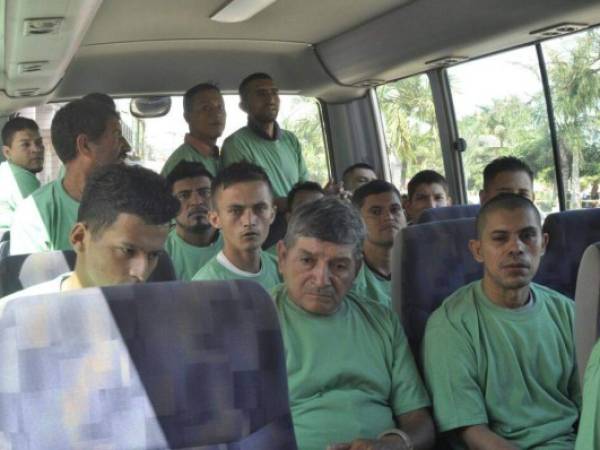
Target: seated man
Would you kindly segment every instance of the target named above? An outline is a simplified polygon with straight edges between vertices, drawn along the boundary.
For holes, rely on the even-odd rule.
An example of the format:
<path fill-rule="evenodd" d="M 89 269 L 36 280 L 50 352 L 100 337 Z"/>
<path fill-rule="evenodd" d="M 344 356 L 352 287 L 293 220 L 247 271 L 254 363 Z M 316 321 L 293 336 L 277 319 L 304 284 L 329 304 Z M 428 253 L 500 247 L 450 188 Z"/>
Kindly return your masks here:
<path fill-rule="evenodd" d="M 532 171 L 526 163 L 515 157 L 502 157 L 494 160 L 485 167 L 483 174 L 483 189 L 479 194 L 481 205 L 495 196 L 501 193 L 512 193 L 517 194 L 534 201 L 534 195 L 533 186 L 534 176 Z"/>
<path fill-rule="evenodd" d="M 71 249 L 70 232 L 76 221 L 79 202 L 89 174 L 95 169 L 124 159 L 126 154 L 121 145 L 121 127 L 118 114 L 108 106 L 100 102 L 76 100 L 62 107 L 53 118 L 51 128 L 52 143 L 57 154 L 65 166 L 65 175 L 37 190 L 22 202 L 15 212 L 11 232 L 11 254 L 33 253 L 52 250 L 64 250 Z"/>
<path fill-rule="evenodd" d="M 342 179 L 343 181 L 343 188 L 351 193 L 353 193 L 356 189 L 365 184 L 378 178 L 374 168 L 368 164 L 364 163 L 358 163 L 348 167 L 343 173 Z"/>
<path fill-rule="evenodd" d="M 410 224 L 415 224 L 424 210 L 430 208 L 435 208 L 449 206 L 452 204 L 447 181 L 442 175 L 432 170 L 425 170 L 418 173 L 412 177 L 407 186 L 408 196 L 405 206 L 408 218 Z"/>
<path fill-rule="evenodd" d="M 26 289 L 3 298 L 0 308 L 8 301 L 22 296 L 43 294 L 92 287 L 144 282 L 154 270 L 166 239 L 170 223 L 179 208 L 177 200 L 171 195 L 166 181 L 156 173 L 142 167 L 114 164 L 98 169 L 88 178 L 82 197 L 76 222 L 70 233 L 70 240 L 77 256 L 74 272 L 61 275 L 55 279 Z"/>
<path fill-rule="evenodd" d="M 594 347 L 590 356 L 585 374 L 583 394 L 583 405 L 582 409 L 575 449 L 578 450 L 587 450 L 600 448 L 600 341 L 598 341 Z"/>
<path fill-rule="evenodd" d="M 483 449 L 573 449 L 580 399 L 573 333 L 574 319 L 573 302 L 559 293 L 531 282 L 537 270 L 548 240 L 547 235 L 542 233 L 540 214 L 531 201 L 516 194 L 500 194 L 483 205 L 477 217 L 477 240 L 470 241 L 469 245 L 475 259 L 484 265 L 484 279 L 469 284 L 453 293 L 430 317 L 426 328 L 423 345 L 424 373 L 433 400 L 435 417 L 439 431 L 448 432 L 454 448 Z"/>
<path fill-rule="evenodd" d="M 261 168 L 248 162 L 233 163 L 219 172 L 212 183 L 210 221 L 213 227 L 219 229 L 223 237 L 223 250 L 207 262 L 194 276 L 192 280 L 226 280 L 243 279 L 257 282 L 268 290 L 280 282 L 275 256 L 261 250 L 275 216 L 275 208 L 273 204 L 273 194 L 269 179 Z"/>
<path fill-rule="evenodd" d="M 164 248 L 170 256 L 178 279 L 189 282 L 194 275 L 205 263 L 222 249 L 223 241 L 218 230 L 212 227 L 208 219 L 208 213 L 210 204 L 211 184 L 213 177 L 200 162 L 180 161 L 168 175 L 167 180 L 173 195 L 179 200 L 181 207 L 175 220 L 176 224 L 169 234 Z"/>
<path fill-rule="evenodd" d="M 365 232 L 363 223 L 356 209 L 346 202 L 329 196 L 301 207 L 293 214 L 284 240 L 278 243 L 279 266 L 285 282 L 271 291 L 278 309 L 286 353 L 290 402 L 298 447 L 303 450 L 397 449 L 424 449 L 433 446 L 434 428 L 427 408 L 430 404 L 396 313 L 378 303 L 360 298 L 350 290 L 361 262 L 361 248 Z"/>
<path fill-rule="evenodd" d="M 292 132 L 281 129 L 276 121 L 279 110 L 280 101 L 277 87 L 271 77 L 264 73 L 254 73 L 245 78 L 239 85 L 240 107 L 248 116 L 248 125 L 240 129 L 227 138 L 223 144 L 222 161 L 225 166 L 244 160 L 257 164 L 265 171 L 272 185 L 276 200 L 276 206 L 281 213 L 285 212 L 286 204 L 286 197 L 294 184 L 298 182 L 307 180 L 308 174 L 298 139 Z"/>
<path fill-rule="evenodd" d="M 16 117 L 8 121 L 2 129 L 3 153 L 7 161 L 0 163 L 0 223 L 0 235 L 9 230 L 12 223 L 14 212 L 21 201 L 41 185 L 35 175 L 43 169 L 44 161 L 44 147 L 38 126 L 35 121 L 22 117 Z"/>
<path fill-rule="evenodd" d="M 86 95 L 81 100 L 90 101 L 94 101 L 103 103 L 111 108 L 118 113 L 117 106 L 113 98 L 107 94 L 98 92 L 94 92 Z M 132 150 L 131 146 L 125 137 L 122 134 L 120 139 L 121 151 L 122 154 L 128 154 Z"/>
<path fill-rule="evenodd" d="M 401 203 L 401 197 L 396 187 L 392 184 L 383 180 L 374 180 L 358 188 L 354 193 L 352 200 L 353 204 L 358 208 L 366 226 L 366 236 L 363 246 L 363 263 L 354 283 L 353 289 L 360 297 L 375 300 L 384 305 L 391 307 L 391 260 L 394 237 L 398 231 L 406 226 L 406 220 Z"/>
<path fill-rule="evenodd" d="M 220 168 L 219 155 L 219 150 L 216 144 L 217 139 L 222 135 L 226 121 L 226 113 L 223 98 L 219 89 L 216 85 L 209 83 L 202 83 L 191 88 L 184 94 L 183 101 L 184 118 L 189 127 L 189 133 L 185 135 L 184 143 L 173 152 L 166 162 L 161 172 L 162 176 L 167 176 L 179 162 L 183 160 L 202 163 L 206 169 L 214 176 Z"/>

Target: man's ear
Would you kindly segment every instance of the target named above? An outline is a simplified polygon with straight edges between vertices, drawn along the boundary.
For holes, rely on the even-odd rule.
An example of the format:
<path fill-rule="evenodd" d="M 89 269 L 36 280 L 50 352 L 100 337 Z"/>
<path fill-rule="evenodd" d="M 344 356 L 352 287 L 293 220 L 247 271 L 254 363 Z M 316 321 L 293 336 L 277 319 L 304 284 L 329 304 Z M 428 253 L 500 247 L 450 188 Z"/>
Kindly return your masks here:
<path fill-rule="evenodd" d="M 287 247 L 285 245 L 283 241 L 283 238 L 276 243 L 276 244 L 278 267 L 279 272 L 283 275 L 283 264 L 285 264 L 288 253 Z"/>
<path fill-rule="evenodd" d="M 269 225 L 272 225 L 275 219 L 277 212 L 277 206 L 273 204 L 272 207 L 271 216 L 270 220 Z"/>
<path fill-rule="evenodd" d="M 239 106 L 240 109 L 246 113 L 248 113 L 248 110 L 246 102 L 243 100 L 241 100 L 238 106 Z"/>
<path fill-rule="evenodd" d="M 486 197 L 485 192 L 483 189 L 479 191 L 479 195 L 480 205 L 483 205 L 485 203 Z"/>
<path fill-rule="evenodd" d="M 87 244 L 86 237 L 89 231 L 86 225 L 81 222 L 77 222 L 71 230 L 69 238 L 72 246 L 76 253 L 80 253 L 85 252 L 86 242 Z"/>
<path fill-rule="evenodd" d="M 481 254 L 481 240 L 471 239 L 468 244 L 471 252 L 475 260 L 480 263 L 483 263 L 483 258 Z"/>
<path fill-rule="evenodd" d="M 86 134 L 82 133 L 76 136 L 75 145 L 77 153 L 84 155 L 88 157 L 92 157 L 92 150 L 90 147 L 90 139 Z"/>
<path fill-rule="evenodd" d="M 189 124 L 189 113 L 185 111 L 183 113 L 183 117 L 185 121 L 185 122 Z"/>
<path fill-rule="evenodd" d="M 208 213 L 208 218 L 209 222 L 213 228 L 217 229 L 221 229 L 222 228 L 220 222 L 218 214 L 216 210 L 211 209 Z"/>
<path fill-rule="evenodd" d="M 2 148 L 2 152 L 6 160 L 10 160 L 10 147 L 3 145 Z"/>
<path fill-rule="evenodd" d="M 542 238 L 541 255 L 544 255 L 549 241 L 549 234 L 547 233 L 542 233 Z"/>

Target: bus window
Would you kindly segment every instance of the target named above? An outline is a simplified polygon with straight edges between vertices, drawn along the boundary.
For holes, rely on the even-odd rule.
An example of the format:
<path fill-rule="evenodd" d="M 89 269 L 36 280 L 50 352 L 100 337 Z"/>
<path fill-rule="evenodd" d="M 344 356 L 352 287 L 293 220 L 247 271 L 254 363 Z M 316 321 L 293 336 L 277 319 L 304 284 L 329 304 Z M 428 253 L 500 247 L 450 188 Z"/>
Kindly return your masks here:
<path fill-rule="evenodd" d="M 599 195 L 600 173 L 600 138 L 599 127 L 600 113 L 599 109 L 600 89 L 600 29 L 595 29 L 564 37 L 546 41 L 542 46 L 548 74 L 556 124 L 561 161 L 560 165 L 564 179 L 567 208 L 600 207 Z"/>
<path fill-rule="evenodd" d="M 482 188 L 484 167 L 495 158 L 506 156 L 515 156 L 525 161 L 535 173 L 534 187 L 536 203 L 544 214 L 559 210 L 556 180 L 546 106 L 535 47 L 531 46 L 462 64 L 448 69 L 459 133 L 467 143 L 467 149 L 462 155 L 469 203 L 479 203 L 478 193 Z"/>
<path fill-rule="evenodd" d="M 444 174 L 443 162 L 434 106 L 429 81 L 426 75 L 419 75 L 386 84 L 381 86 L 376 89 L 378 101 L 382 116 L 387 150 L 392 178 L 392 182 L 406 193 L 407 184 L 411 177 L 421 170 L 430 169 Z"/>

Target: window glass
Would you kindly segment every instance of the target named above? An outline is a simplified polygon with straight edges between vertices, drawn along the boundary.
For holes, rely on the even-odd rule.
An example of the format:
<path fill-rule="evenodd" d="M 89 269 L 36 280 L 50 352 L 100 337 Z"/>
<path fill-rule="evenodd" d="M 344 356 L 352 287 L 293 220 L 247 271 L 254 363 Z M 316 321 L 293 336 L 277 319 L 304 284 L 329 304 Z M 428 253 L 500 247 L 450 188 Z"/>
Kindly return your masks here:
<path fill-rule="evenodd" d="M 547 41 L 542 44 L 550 85 L 561 158 L 560 165 L 565 185 L 566 203 L 568 208 L 596 207 L 600 206 L 599 195 L 600 173 L 600 29 L 591 30 Z"/>
<path fill-rule="evenodd" d="M 419 75 L 379 86 L 376 90 L 378 101 L 382 116 L 387 149 L 392 177 L 392 182 L 406 192 L 407 184 L 411 177 L 421 170 L 432 169 L 444 175 L 444 170 L 435 112 L 429 80 L 426 75 Z"/>
<path fill-rule="evenodd" d="M 460 136 L 467 142 L 467 150 L 462 154 L 467 186 L 469 203 L 479 203 L 478 193 L 483 188 L 483 169 L 490 161 L 503 156 L 515 156 L 525 161 L 535 173 L 534 189 L 536 204 L 545 214 L 559 209 L 555 174 L 545 101 L 535 47 L 527 47 L 458 65 L 448 70 Z"/>
<path fill-rule="evenodd" d="M 149 119 L 138 119 L 132 116 L 129 111 L 130 99 L 116 99 L 116 105 L 121 117 L 123 134 L 132 146 L 131 160 L 144 166 L 159 172 L 170 155 L 183 141 L 188 128 L 183 116 L 182 96 L 172 97 L 172 106 L 170 112 L 164 117 Z M 315 99 L 293 95 L 282 95 L 278 122 L 282 127 L 295 133 L 301 143 L 304 156 L 311 179 L 323 184 L 329 180 L 329 163 L 323 133 L 319 104 Z M 55 113 L 63 104 L 56 103 L 23 110 L 21 114 L 38 121 L 46 148 L 46 162 L 44 171 L 39 176 L 44 183 L 55 179 L 59 172 L 61 164 L 53 150 L 50 138 L 50 124 Z M 224 95 L 227 114 L 227 121 L 223 135 L 217 142 L 220 147 L 225 137 L 246 125 L 246 115 L 239 107 L 239 97 L 235 95 Z"/>

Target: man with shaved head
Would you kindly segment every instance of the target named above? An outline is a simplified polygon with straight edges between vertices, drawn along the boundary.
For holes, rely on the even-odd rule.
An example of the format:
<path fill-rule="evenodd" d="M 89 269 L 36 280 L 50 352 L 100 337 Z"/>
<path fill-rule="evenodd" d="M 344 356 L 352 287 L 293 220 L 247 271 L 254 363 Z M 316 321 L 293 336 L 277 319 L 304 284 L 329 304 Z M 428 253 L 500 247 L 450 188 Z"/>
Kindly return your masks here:
<path fill-rule="evenodd" d="M 453 448 L 508 450 L 513 449 L 573 449 L 581 399 L 578 382 L 573 335 L 574 317 L 573 302 L 557 292 L 532 282 L 549 238 L 542 230 L 540 214 L 531 201 L 521 195 L 510 193 L 496 196 L 483 205 L 477 218 L 477 238 L 469 243 L 474 258 L 484 266 L 484 278 L 469 284 L 453 293 L 431 316 L 427 324 L 423 345 L 423 362 L 426 381 L 433 398 L 435 418 L 440 432 L 448 432 Z"/>

